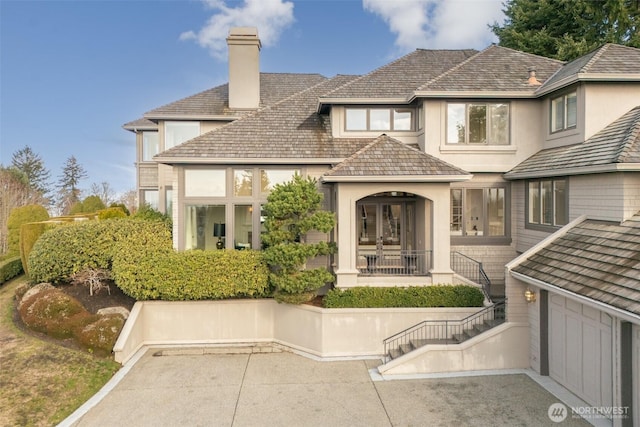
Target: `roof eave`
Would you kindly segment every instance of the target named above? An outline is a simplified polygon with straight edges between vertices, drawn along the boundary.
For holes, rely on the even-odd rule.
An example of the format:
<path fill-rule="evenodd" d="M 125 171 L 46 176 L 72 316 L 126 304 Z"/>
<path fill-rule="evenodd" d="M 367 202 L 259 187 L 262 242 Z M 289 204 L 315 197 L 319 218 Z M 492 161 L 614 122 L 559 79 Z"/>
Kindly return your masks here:
<path fill-rule="evenodd" d="M 534 99 L 537 97 L 535 91 L 530 91 L 415 91 L 411 97 L 406 102 L 411 102 L 419 97 L 424 98 L 469 98 L 492 99 L 500 98 L 517 99 Z"/>
<path fill-rule="evenodd" d="M 531 179 L 552 177 L 559 176 L 567 176 L 617 172 L 635 172 L 640 171 L 640 163 L 610 163 L 608 164 L 572 168 L 550 169 L 540 171 L 508 173 L 504 174 L 503 178 L 507 180 L 514 180 Z"/>
<path fill-rule="evenodd" d="M 627 74 L 617 73 L 577 73 L 560 80 L 548 86 L 544 85 L 536 92 L 536 96 L 542 96 L 579 82 L 640 82 L 640 73 Z"/>
<path fill-rule="evenodd" d="M 121 127 L 124 129 L 135 133 L 139 131 L 148 131 L 153 130 L 151 131 L 156 131 L 158 130 L 158 126 L 157 125 L 153 126 L 149 125 L 141 125 L 137 126 L 131 125 L 125 125 Z"/>
<path fill-rule="evenodd" d="M 192 115 L 186 114 L 145 114 L 143 117 L 149 120 L 164 120 L 187 121 L 223 121 L 228 122 L 236 120 L 242 117 L 241 115 L 218 115 L 196 114 Z"/>
<path fill-rule="evenodd" d="M 341 182 L 364 183 L 369 183 L 373 182 L 382 183 L 409 182 L 432 183 L 463 182 L 472 179 L 473 175 L 469 174 L 463 175 L 419 175 L 367 176 L 338 176 L 324 175 L 319 179 L 323 182 Z"/>
<path fill-rule="evenodd" d="M 352 98 L 336 97 L 322 97 L 318 99 L 316 111 L 321 112 L 327 107 L 333 105 L 379 105 L 408 104 L 409 102 L 406 97 L 378 98 L 372 98 L 356 97 Z"/>
<path fill-rule="evenodd" d="M 269 158 L 261 157 L 257 158 L 245 157 L 234 157 L 224 158 L 218 157 L 214 158 L 208 157 L 176 157 L 154 156 L 153 161 L 162 164 L 174 165 L 179 164 L 191 164 L 195 165 L 214 164 L 271 164 L 304 165 L 312 164 L 317 165 L 325 164 L 327 165 L 336 164 L 344 161 L 344 158 Z"/>

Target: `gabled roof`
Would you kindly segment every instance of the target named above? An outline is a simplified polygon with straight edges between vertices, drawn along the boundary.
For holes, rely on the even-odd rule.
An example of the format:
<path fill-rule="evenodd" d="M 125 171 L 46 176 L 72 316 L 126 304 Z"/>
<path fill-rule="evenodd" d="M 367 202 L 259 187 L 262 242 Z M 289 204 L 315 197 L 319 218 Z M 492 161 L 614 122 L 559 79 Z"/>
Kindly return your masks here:
<path fill-rule="evenodd" d="M 478 52 L 472 49 L 464 50 L 435 50 L 417 49 L 417 50 L 375 70 L 324 95 L 319 102 L 323 103 L 323 98 L 332 99 L 359 99 L 363 98 L 374 99 L 406 99 L 421 85 Z"/>
<path fill-rule="evenodd" d="M 631 313 L 640 318 L 640 214 L 622 223 L 586 219 L 573 226 L 559 232 L 560 236 L 552 240 L 528 256 L 526 252 L 521 260 L 516 260 L 510 270 L 518 278 L 524 281 L 561 289 L 582 297 Z"/>
<path fill-rule="evenodd" d="M 583 143 L 542 150 L 518 165 L 504 175 L 505 179 L 517 179 L 586 173 L 608 172 L 619 169 L 619 165 L 640 166 L 640 105 L 619 118 Z"/>
<path fill-rule="evenodd" d="M 145 113 L 144 117 L 148 119 L 183 118 L 194 119 L 219 117 L 223 118 L 227 116 L 231 119 L 247 114 L 247 110 L 229 110 L 228 105 L 228 83 L 213 88 L 168 104 Z M 261 107 L 270 105 L 328 79 L 318 74 L 276 73 L 260 73 L 260 97 Z"/>
<path fill-rule="evenodd" d="M 124 129 L 133 131 L 146 130 L 157 130 L 158 124 L 148 119 L 142 118 L 126 123 L 123 127 Z"/>
<path fill-rule="evenodd" d="M 413 180 L 417 181 L 446 182 L 467 180 L 471 178 L 470 174 L 463 170 L 386 135 L 383 134 L 323 175 L 323 181 L 348 181 L 360 178 L 366 178 L 369 182 L 374 181 Z"/>
<path fill-rule="evenodd" d="M 264 163 L 295 161 L 300 159 L 328 163 L 342 160 L 370 142 L 371 139 L 350 139 L 332 140 L 329 117 L 316 113 L 317 97 L 355 78 L 354 76 L 336 76 L 272 105 L 251 113 L 239 120 L 230 123 L 163 152 L 153 158 L 162 163 L 226 163 L 234 161 Z"/>
<path fill-rule="evenodd" d="M 492 45 L 442 74 L 426 82 L 417 91 L 417 95 L 430 95 L 439 93 L 450 94 L 455 92 L 462 93 L 503 93 L 503 96 L 522 94 L 533 95 L 539 86 L 528 83 L 529 75 L 529 70 L 535 70 L 537 79 L 542 83 L 562 67 L 563 62 L 495 45 Z"/>
<path fill-rule="evenodd" d="M 640 49 L 614 44 L 606 44 L 591 52 L 568 63 L 554 75 L 540 88 L 538 92 L 545 93 L 551 90 L 555 90 L 581 80 L 586 80 L 602 78 L 609 80 L 616 78 L 622 78 L 627 77 L 636 80 L 640 79 Z"/>

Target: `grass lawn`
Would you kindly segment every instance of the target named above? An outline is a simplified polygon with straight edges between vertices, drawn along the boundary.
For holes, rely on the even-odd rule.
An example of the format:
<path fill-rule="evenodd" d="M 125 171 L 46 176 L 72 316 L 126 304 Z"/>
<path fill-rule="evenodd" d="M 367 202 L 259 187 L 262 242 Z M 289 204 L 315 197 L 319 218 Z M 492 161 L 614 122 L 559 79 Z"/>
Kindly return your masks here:
<path fill-rule="evenodd" d="M 52 341 L 42 340 L 19 329 L 13 322 L 14 308 L 14 293 L 17 286 L 25 280 L 24 275 L 0 286 L 0 426 L 49 426 L 58 424 L 99 390 L 121 366 L 111 359 L 99 358 L 82 351 L 64 347 Z"/>

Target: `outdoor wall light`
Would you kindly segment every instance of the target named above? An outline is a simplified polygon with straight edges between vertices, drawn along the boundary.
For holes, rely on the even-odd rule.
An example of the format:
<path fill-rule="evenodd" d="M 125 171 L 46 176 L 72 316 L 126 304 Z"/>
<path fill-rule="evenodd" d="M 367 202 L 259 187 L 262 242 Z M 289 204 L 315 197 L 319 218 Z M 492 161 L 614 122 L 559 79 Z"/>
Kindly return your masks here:
<path fill-rule="evenodd" d="M 532 290 L 529 288 L 528 287 L 524 294 L 525 298 L 525 300 L 529 303 L 534 303 L 536 300 L 536 293 Z"/>

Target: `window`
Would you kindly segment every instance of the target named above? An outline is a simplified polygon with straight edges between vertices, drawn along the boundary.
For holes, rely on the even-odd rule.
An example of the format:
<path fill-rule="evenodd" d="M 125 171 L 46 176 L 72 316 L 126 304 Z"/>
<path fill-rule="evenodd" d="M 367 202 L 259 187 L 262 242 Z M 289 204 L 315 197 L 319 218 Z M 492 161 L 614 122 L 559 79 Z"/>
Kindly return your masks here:
<path fill-rule="evenodd" d="M 452 144 L 472 144 L 505 145 L 509 145 L 509 104 L 505 103 L 451 103 L 447 105 L 447 143 Z"/>
<path fill-rule="evenodd" d="M 575 127 L 577 123 L 577 98 L 576 91 L 556 98 L 551 100 L 551 132 L 556 132 Z"/>
<path fill-rule="evenodd" d="M 346 118 L 346 124 L 345 129 L 348 131 L 410 131 L 414 130 L 414 110 L 410 108 L 347 108 L 345 116 Z"/>
<path fill-rule="evenodd" d="M 567 183 L 565 179 L 547 179 L 541 180 L 529 181 L 527 187 L 527 224 L 531 225 L 550 226 L 562 226 L 568 224 L 568 202 Z"/>
<path fill-rule="evenodd" d="M 226 209 L 224 205 L 187 205 L 185 214 L 185 249 L 192 249 L 211 250 L 223 248 L 225 244 L 226 234 L 225 220 Z"/>
<path fill-rule="evenodd" d="M 159 143 L 158 132 L 150 132 L 144 131 L 142 134 L 142 161 L 152 161 L 153 156 L 159 153 Z"/>
<path fill-rule="evenodd" d="M 224 197 L 226 194 L 225 188 L 226 184 L 226 170 L 222 169 L 217 170 L 203 169 L 185 169 L 185 197 Z"/>
<path fill-rule="evenodd" d="M 165 122 L 165 150 L 171 148 L 200 135 L 200 126 L 199 122 L 179 121 L 180 122 L 173 121 Z"/>
<path fill-rule="evenodd" d="M 141 199 L 141 206 L 145 205 L 149 205 L 152 209 L 159 210 L 159 194 L 158 190 L 142 190 Z"/>
<path fill-rule="evenodd" d="M 173 203 L 173 192 L 172 187 L 166 187 L 165 190 L 165 213 L 170 215 L 174 214 L 172 213 Z"/>
<path fill-rule="evenodd" d="M 252 196 L 252 183 L 253 169 L 242 169 L 240 170 L 234 170 L 234 187 L 233 191 L 235 196 Z"/>
<path fill-rule="evenodd" d="M 487 188 L 457 188 L 451 189 L 450 219 L 450 231 L 452 236 L 477 237 L 507 237 L 507 228 L 505 211 L 506 207 L 506 187 L 489 187 Z"/>
<path fill-rule="evenodd" d="M 264 194 L 271 192 L 275 186 L 275 185 L 285 183 L 291 180 L 293 176 L 301 172 L 297 169 L 260 169 L 260 177 L 261 181 L 260 183 L 261 193 Z"/>
<path fill-rule="evenodd" d="M 250 249 L 252 248 L 253 231 L 253 209 L 252 205 L 234 205 L 234 248 L 239 250 Z"/>

